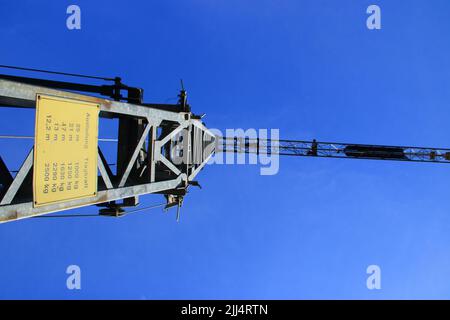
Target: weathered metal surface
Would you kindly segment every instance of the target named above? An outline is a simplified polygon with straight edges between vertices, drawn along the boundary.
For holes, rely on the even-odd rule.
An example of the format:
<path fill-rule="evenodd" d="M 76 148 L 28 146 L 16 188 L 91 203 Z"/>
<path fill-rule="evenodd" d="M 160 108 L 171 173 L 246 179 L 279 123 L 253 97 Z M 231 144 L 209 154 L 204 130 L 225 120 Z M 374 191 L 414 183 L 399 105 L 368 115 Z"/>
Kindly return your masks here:
<path fill-rule="evenodd" d="M 35 106 L 36 95 L 39 94 L 51 95 L 63 98 L 81 100 L 93 103 L 100 104 L 100 110 L 104 112 L 108 112 L 145 118 L 151 118 L 153 122 L 159 122 L 166 120 L 186 123 L 186 114 L 189 118 L 189 113 L 179 113 L 156 109 L 139 105 L 124 102 L 114 101 L 106 99 L 70 92 L 43 87 L 36 86 L 0 79 L 0 98 L 17 99 L 22 103 L 26 100 L 28 106 Z"/>
<path fill-rule="evenodd" d="M 85 199 L 77 199 L 61 203 L 53 204 L 35 208 L 31 202 L 11 205 L 4 208 L 0 207 L 0 223 L 26 218 L 34 216 L 76 208 L 125 198 L 128 197 L 159 192 L 165 190 L 176 188 L 182 181 L 186 179 L 186 175 L 180 175 L 177 179 L 134 186 L 109 190 L 101 191 L 98 192 L 96 197 Z"/>

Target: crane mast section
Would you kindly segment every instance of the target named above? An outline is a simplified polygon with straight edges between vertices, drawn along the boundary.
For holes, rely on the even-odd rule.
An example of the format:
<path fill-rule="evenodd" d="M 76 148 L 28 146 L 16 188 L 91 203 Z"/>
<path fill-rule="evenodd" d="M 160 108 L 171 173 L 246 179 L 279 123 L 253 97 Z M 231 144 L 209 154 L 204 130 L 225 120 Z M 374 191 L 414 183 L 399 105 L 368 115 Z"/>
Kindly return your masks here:
<path fill-rule="evenodd" d="M 119 119 L 119 133 L 117 159 L 123 162 L 122 168 L 114 172 L 106 160 L 100 146 L 92 156 L 98 168 L 90 170 L 97 182 L 95 193 L 91 196 L 78 199 L 70 199 L 38 204 L 34 195 L 33 173 L 35 169 L 36 149 L 41 148 L 35 136 L 35 143 L 23 161 L 19 170 L 14 178 L 0 155 L 0 223 L 94 204 L 105 208 L 108 216 L 112 209 L 122 210 L 121 206 L 136 206 L 138 196 L 151 193 L 163 194 L 168 200 L 167 206 L 180 205 L 189 185 L 197 185 L 195 179 L 214 152 L 215 135 L 207 129 L 199 117 L 193 114 L 188 106 L 132 103 L 107 99 L 31 84 L 29 79 L 23 82 L 0 79 L 0 106 L 20 108 L 35 108 L 39 97 L 54 97 L 60 100 L 98 105 L 98 118 Z M 178 146 L 181 134 L 186 142 L 180 156 L 175 154 Z M 120 129 L 120 121 L 139 124 Z M 116 204 L 121 199 L 124 203 Z M 58 105 L 64 109 L 64 104 Z M 133 134 L 133 139 L 128 138 Z M 132 201 L 125 202 L 128 198 Z"/>

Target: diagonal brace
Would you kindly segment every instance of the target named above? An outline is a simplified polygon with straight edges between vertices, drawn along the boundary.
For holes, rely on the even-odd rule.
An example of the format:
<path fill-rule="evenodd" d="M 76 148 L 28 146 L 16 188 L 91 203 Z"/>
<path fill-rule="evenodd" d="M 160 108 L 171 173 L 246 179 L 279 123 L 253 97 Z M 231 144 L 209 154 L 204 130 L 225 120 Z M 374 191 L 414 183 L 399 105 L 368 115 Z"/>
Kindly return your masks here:
<path fill-rule="evenodd" d="M 27 157 L 13 181 L 9 187 L 1 202 L 0 201 L 0 205 L 6 205 L 11 203 L 15 196 L 29 172 L 32 167 L 33 163 L 34 153 L 34 148 L 32 148 Z"/>
<path fill-rule="evenodd" d="M 107 189 L 112 189 L 113 187 L 112 183 L 110 179 L 113 175 L 109 166 L 99 146 L 98 149 L 98 168 L 103 179 L 105 183 Z"/>
<path fill-rule="evenodd" d="M 123 174 L 119 184 L 119 188 L 124 186 L 128 178 L 132 168 L 135 162 L 143 144 L 149 133 L 149 131 L 151 127 L 150 123 L 148 123 L 145 128 L 138 143 L 128 164 L 124 173 Z"/>

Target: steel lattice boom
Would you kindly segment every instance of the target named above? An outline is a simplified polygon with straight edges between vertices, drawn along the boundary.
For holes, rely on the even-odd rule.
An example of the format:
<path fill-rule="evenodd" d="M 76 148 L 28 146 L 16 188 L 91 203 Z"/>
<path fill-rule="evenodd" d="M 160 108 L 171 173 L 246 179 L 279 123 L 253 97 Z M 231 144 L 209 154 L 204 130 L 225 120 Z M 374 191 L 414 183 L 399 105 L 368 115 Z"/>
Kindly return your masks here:
<path fill-rule="evenodd" d="M 252 154 L 277 154 L 283 156 L 319 157 L 332 158 L 366 159 L 422 162 L 443 163 L 450 163 L 450 149 L 402 146 L 371 145 L 328 142 L 289 140 L 278 140 L 251 138 L 227 137 L 219 137 L 215 152 L 247 153 Z"/>

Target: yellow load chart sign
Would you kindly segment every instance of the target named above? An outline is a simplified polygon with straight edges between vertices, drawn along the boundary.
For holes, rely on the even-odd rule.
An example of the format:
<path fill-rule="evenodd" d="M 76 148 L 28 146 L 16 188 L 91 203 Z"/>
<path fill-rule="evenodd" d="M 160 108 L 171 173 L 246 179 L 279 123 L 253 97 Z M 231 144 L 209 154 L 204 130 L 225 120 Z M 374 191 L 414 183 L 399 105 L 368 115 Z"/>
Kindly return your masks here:
<path fill-rule="evenodd" d="M 40 206 L 77 199 L 97 196 L 98 120 L 100 106 L 98 104 L 43 95 L 37 95 L 33 182 L 34 206 Z"/>

